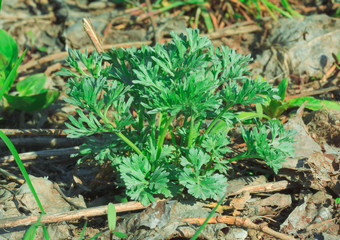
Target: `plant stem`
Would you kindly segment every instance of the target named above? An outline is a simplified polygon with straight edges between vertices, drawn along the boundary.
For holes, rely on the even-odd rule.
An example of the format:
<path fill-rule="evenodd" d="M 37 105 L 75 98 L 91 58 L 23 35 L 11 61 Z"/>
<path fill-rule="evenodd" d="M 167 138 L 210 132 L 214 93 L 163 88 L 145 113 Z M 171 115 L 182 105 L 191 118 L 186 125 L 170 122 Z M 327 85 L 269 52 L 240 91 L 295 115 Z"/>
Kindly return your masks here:
<path fill-rule="evenodd" d="M 228 160 L 230 162 L 237 161 L 243 159 L 247 159 L 252 158 L 263 159 L 264 161 L 264 158 L 260 157 L 261 156 L 255 154 L 251 155 L 247 155 L 246 153 L 242 153 Z"/>
<path fill-rule="evenodd" d="M 124 135 L 120 132 L 115 132 L 115 134 L 119 137 L 133 149 L 137 154 L 142 155 L 144 156 L 140 149 L 133 143 Z"/>
<path fill-rule="evenodd" d="M 205 134 L 209 133 L 211 129 L 215 126 L 216 122 L 223 116 L 232 105 L 228 105 L 230 106 L 226 106 L 220 113 L 211 123 L 207 129 L 203 134 L 202 136 L 201 134 L 201 138 L 199 142 L 199 146 L 201 145 L 205 137 Z"/>
<path fill-rule="evenodd" d="M 140 149 L 132 142 L 128 139 L 125 135 L 118 131 L 113 131 L 117 136 L 121 138 L 124 142 L 132 148 L 137 154 L 141 155 L 145 156 L 144 155 Z M 102 118 L 106 124 L 107 125 L 112 126 L 110 127 L 114 130 L 116 130 L 111 123 L 107 118 L 108 117 L 104 116 L 100 111 L 96 113 L 96 114 Z"/>
<path fill-rule="evenodd" d="M 167 131 L 171 123 L 175 116 L 170 116 L 167 120 L 165 124 L 161 129 L 159 133 L 158 139 L 157 142 L 157 160 L 160 157 L 162 148 Z"/>

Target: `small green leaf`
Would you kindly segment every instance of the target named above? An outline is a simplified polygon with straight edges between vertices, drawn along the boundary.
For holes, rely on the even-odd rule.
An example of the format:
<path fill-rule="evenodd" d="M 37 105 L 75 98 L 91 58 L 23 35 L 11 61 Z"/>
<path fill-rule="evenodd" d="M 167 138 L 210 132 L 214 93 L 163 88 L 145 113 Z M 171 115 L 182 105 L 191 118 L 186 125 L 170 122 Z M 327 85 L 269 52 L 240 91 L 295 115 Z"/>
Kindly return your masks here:
<path fill-rule="evenodd" d="M 7 94 L 4 95 L 7 101 L 11 108 L 19 110 L 26 112 L 31 112 L 43 109 L 47 107 L 53 103 L 58 97 L 60 93 L 56 90 L 49 90 L 45 89 L 42 93 L 29 96 L 14 96 Z"/>
<path fill-rule="evenodd" d="M 128 200 L 126 196 L 116 195 L 114 197 L 115 202 L 116 201 L 122 203 L 128 202 Z"/>
<path fill-rule="evenodd" d="M 280 97 L 282 101 L 283 101 L 285 97 L 286 91 L 288 84 L 287 78 L 284 78 L 280 83 L 278 87 L 279 92 L 278 93 L 278 94 Z"/>
<path fill-rule="evenodd" d="M 263 117 L 271 119 L 268 116 L 264 115 L 260 115 L 259 113 L 255 112 L 240 112 L 236 114 L 238 115 L 237 116 L 240 121 L 243 122 L 250 119 L 259 118 L 262 116 Z"/>
<path fill-rule="evenodd" d="M 256 112 L 259 116 L 259 118 L 261 121 L 264 116 L 263 112 L 263 108 L 262 104 L 258 103 L 255 105 L 256 111 Z"/>
<path fill-rule="evenodd" d="M 107 212 L 108 219 L 108 223 L 109 229 L 112 233 L 113 231 L 116 227 L 116 212 L 114 204 L 110 203 L 108 205 L 108 214 Z"/>
<path fill-rule="evenodd" d="M 38 94 L 42 92 L 44 85 L 46 81 L 46 77 L 44 74 L 40 73 L 38 74 L 30 75 L 23 80 L 17 83 L 16 88 L 19 93 L 19 96 L 27 96 L 35 94 Z"/>
<path fill-rule="evenodd" d="M 125 238 L 129 236 L 124 233 L 118 232 L 113 232 L 113 234 L 120 238 Z"/>
<path fill-rule="evenodd" d="M 305 108 L 315 111 L 320 109 L 324 107 L 328 109 L 339 110 L 340 110 L 340 105 L 338 102 L 325 100 L 320 100 L 310 96 L 306 96 L 308 97 L 302 97 L 289 99 L 287 102 L 290 108 L 291 107 L 300 107 L 306 100 L 307 102 Z"/>

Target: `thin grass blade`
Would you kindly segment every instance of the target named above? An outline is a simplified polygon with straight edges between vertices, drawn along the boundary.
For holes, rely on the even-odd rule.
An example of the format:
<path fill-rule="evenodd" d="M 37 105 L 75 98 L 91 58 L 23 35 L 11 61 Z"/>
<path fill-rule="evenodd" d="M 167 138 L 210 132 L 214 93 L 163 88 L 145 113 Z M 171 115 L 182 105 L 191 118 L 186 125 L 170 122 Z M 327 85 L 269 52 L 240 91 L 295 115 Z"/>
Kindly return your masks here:
<path fill-rule="evenodd" d="M 87 225 L 87 220 L 84 224 L 82 231 L 80 235 L 80 236 L 79 240 L 85 239 L 84 238 L 85 232 Z"/>
<path fill-rule="evenodd" d="M 214 27 L 211 19 L 207 8 L 206 7 L 202 5 L 200 8 L 201 8 L 202 14 L 204 21 L 209 33 L 214 31 Z"/>
<path fill-rule="evenodd" d="M 197 231 L 194 235 L 190 240 L 196 240 L 199 235 L 202 231 L 208 222 L 209 220 L 214 214 L 217 209 L 221 204 L 225 198 L 226 197 L 225 193 L 221 198 L 219 202 L 217 204 L 212 210 L 204 222 Z"/>
<path fill-rule="evenodd" d="M 38 196 L 36 192 L 25 168 L 21 160 L 17 151 L 12 143 L 8 137 L 1 131 L 0 132 L 0 137 L 5 143 L 8 148 L 12 154 L 18 166 L 24 177 L 24 178 L 28 185 L 33 195 L 42 214 L 45 214 L 45 212 L 40 201 Z"/>

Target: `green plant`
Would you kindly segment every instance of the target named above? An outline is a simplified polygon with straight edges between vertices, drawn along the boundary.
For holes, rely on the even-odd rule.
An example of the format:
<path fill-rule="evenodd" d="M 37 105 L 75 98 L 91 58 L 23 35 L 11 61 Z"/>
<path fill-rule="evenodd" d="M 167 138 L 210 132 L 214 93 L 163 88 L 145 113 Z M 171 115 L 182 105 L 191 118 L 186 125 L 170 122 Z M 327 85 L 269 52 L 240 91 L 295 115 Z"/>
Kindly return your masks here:
<path fill-rule="evenodd" d="M 196 27 L 200 16 L 202 16 L 203 20 L 208 31 L 209 32 L 210 32 L 214 31 L 214 27 L 208 11 L 209 1 L 203 0 L 187 0 L 183 1 L 177 0 L 171 0 L 167 1 L 157 0 L 152 5 L 153 8 L 158 12 L 167 12 L 171 10 L 172 9 L 177 8 L 183 6 L 191 6 L 196 9 L 196 17 L 195 15 Z M 131 1 L 127 1 L 132 3 L 134 3 Z"/>
<path fill-rule="evenodd" d="M 12 37 L 2 29 L 0 29 L 0 82 L 1 94 L 6 100 L 5 107 L 9 106 L 11 108 L 27 112 L 31 112 L 43 109 L 50 105 L 58 98 L 59 94 L 58 90 L 44 89 L 44 85 L 46 81 L 46 76 L 42 74 L 35 74 L 27 77 L 23 80 L 17 83 L 16 87 L 17 93 L 8 94 L 17 76 L 17 66 L 15 66 L 18 56 L 18 48 L 16 43 Z"/>
<path fill-rule="evenodd" d="M 114 235 L 120 238 L 126 238 L 127 236 L 126 234 L 119 232 L 114 232 L 114 231 L 116 227 L 116 212 L 114 204 L 110 203 L 108 205 L 107 218 L 108 216 L 108 224 L 110 235 L 110 240 L 112 240 Z M 85 231 L 87 226 L 87 222 L 85 222 L 79 239 L 81 240 L 85 238 Z M 91 237 L 90 240 L 95 239 L 96 239 L 104 232 L 100 232 Z"/>
<path fill-rule="evenodd" d="M 173 39 L 167 46 L 159 44 L 153 47 L 145 46 L 141 48 L 115 49 L 102 56 L 95 52 L 91 55 L 77 51 L 70 50 L 67 62 L 76 72 L 65 69 L 59 74 L 69 77 L 66 102 L 80 107 L 76 110 L 77 118 L 69 116 L 70 123 L 66 123 L 68 136 L 72 138 L 87 137 L 88 141 L 79 152 L 84 156 L 80 161 L 90 157 L 100 163 L 110 160 L 119 175 L 121 184 L 126 187 L 126 193 L 132 199 L 141 201 L 144 205 L 154 200 L 155 195 L 169 197 L 174 196 L 186 189 L 194 197 L 204 199 L 211 198 L 216 199 L 224 194 L 224 189 L 227 184 L 225 174 L 229 167 L 229 162 L 224 155 L 231 154 L 227 132 L 238 120 L 234 108 L 242 104 L 245 108 L 257 103 L 264 104 L 268 98 L 280 99 L 276 91 L 268 82 L 252 80 L 248 76 L 247 65 L 252 58 L 238 54 L 234 50 L 224 47 L 215 49 L 209 39 L 199 36 L 198 30 L 187 29 L 187 36 L 171 33 Z M 293 137 L 292 131 L 285 131 L 277 120 L 272 120 L 265 124 L 259 122 L 251 131 L 243 128 L 242 133 L 248 148 L 246 152 L 239 154 L 234 153 L 234 160 L 246 159 L 255 157 L 261 159 L 276 172 L 287 155 L 293 155 L 291 145 Z M 87 68 L 86 72 L 81 68 L 78 60 Z M 108 61 L 111 65 L 103 68 L 104 61 Z M 99 133 L 103 134 L 100 138 L 91 136 Z M 284 144 L 287 148 L 283 149 L 277 144 Z"/>
<path fill-rule="evenodd" d="M 12 143 L 8 137 L 1 131 L 0 132 L 0 137 L 9 149 L 13 156 L 29 187 L 41 211 L 41 215 L 37 223 L 32 225 L 26 232 L 23 239 L 33 239 L 35 235 L 37 229 L 40 225 L 43 229 L 43 231 L 46 239 L 48 239 L 47 229 L 44 225 L 40 224 L 41 216 L 45 213 L 42 206 L 38 196 L 36 192 L 24 166 L 19 156 L 17 151 Z M 5 80 L 3 85 L 0 89 L 0 99 L 1 99 L 4 93 L 6 88 L 10 85 L 10 79 L 12 79 L 12 76 L 16 74 L 16 71 L 26 53 L 26 49 L 19 59 L 16 60 L 13 67 L 8 74 L 8 76 Z"/>
<path fill-rule="evenodd" d="M 11 108 L 19 110 L 26 112 L 32 112 L 46 108 L 50 105 L 58 98 L 59 94 L 58 90 L 49 89 L 45 89 L 44 85 L 46 81 L 46 76 L 43 74 L 35 74 L 27 77 L 21 81 L 16 84 L 16 89 L 19 95 L 4 94 L 5 99 Z"/>
<path fill-rule="evenodd" d="M 335 200 L 335 204 L 340 204 L 340 198 L 336 198 Z"/>
<path fill-rule="evenodd" d="M 281 0 L 281 4 L 285 10 L 282 9 L 273 3 L 267 0 L 241 0 L 239 1 L 250 7 L 252 7 L 254 4 L 257 11 L 257 18 L 260 18 L 261 9 L 260 4 L 262 4 L 274 20 L 277 20 L 277 18 L 274 14 L 274 11 L 276 11 L 282 15 L 288 18 L 292 18 L 293 16 L 298 17 L 303 17 L 302 15 L 292 9 L 292 8 L 287 0 Z M 249 13 L 250 12 L 252 10 L 248 9 Z"/>
<path fill-rule="evenodd" d="M 27 33 L 26 31 L 26 35 L 29 39 L 30 44 L 32 47 L 31 49 L 34 51 L 36 49 L 40 51 L 41 52 L 47 52 L 47 47 L 44 46 L 40 47 L 39 46 L 37 47 L 34 46 L 35 40 L 36 39 L 32 31 L 30 29 Z"/>
<path fill-rule="evenodd" d="M 337 102 L 333 101 L 324 100 L 320 100 L 310 96 L 293 98 L 285 100 L 285 96 L 288 83 L 287 79 L 285 77 L 280 83 L 278 87 L 280 99 L 268 99 L 268 102 L 261 104 L 260 103 L 256 104 L 256 112 L 240 112 L 238 116 L 242 121 L 254 118 L 262 118 L 271 119 L 275 118 L 278 119 L 282 114 L 282 113 L 291 108 L 299 107 L 307 101 L 305 108 L 315 111 L 325 107 L 328 109 L 340 110 L 340 106 Z M 264 81 L 264 80 L 260 78 L 260 81 Z"/>

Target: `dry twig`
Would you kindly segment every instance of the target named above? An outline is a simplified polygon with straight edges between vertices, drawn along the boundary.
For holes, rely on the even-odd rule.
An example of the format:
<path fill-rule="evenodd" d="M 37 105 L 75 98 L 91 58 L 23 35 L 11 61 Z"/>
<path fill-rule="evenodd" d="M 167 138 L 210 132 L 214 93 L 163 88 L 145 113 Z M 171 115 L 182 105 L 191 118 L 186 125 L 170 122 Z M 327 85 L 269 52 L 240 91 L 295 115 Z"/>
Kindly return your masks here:
<path fill-rule="evenodd" d="M 0 129 L 5 135 L 21 135 L 19 136 L 28 135 L 55 135 L 62 136 L 62 135 L 66 136 L 67 134 L 63 132 L 63 129 Z"/>
<path fill-rule="evenodd" d="M 38 137 L 17 138 L 10 138 L 10 139 L 14 146 L 27 147 L 49 147 L 56 148 L 60 147 L 61 148 L 63 147 L 78 146 L 84 143 L 84 139 L 82 138 L 74 138 L 56 137 L 58 138 L 47 136 L 40 136 Z M 0 141 L 0 147 L 6 147 L 6 144 L 2 141 Z"/>
<path fill-rule="evenodd" d="M 57 222 L 74 220 L 82 218 L 87 217 L 99 216 L 107 214 L 107 205 L 102 206 L 66 212 L 51 214 L 46 214 L 41 217 L 40 223 L 50 223 Z M 22 217 L 14 217 L 10 218 L 0 219 L 0 228 L 9 228 L 21 226 L 26 226 L 31 225 L 37 222 L 40 216 L 24 216 Z M 116 212 L 123 212 L 139 210 L 147 208 L 149 206 L 144 206 L 138 202 L 128 202 L 126 203 L 115 204 Z"/>
<path fill-rule="evenodd" d="M 241 194 L 243 192 L 257 193 L 264 192 L 271 192 L 280 191 L 294 187 L 288 183 L 290 182 L 283 180 L 282 181 L 266 183 L 262 184 L 246 186 L 243 187 L 237 191 L 232 193 L 229 193 L 228 196 L 237 195 Z"/>
<path fill-rule="evenodd" d="M 25 180 L 19 177 L 18 177 L 15 175 L 1 168 L 0 169 L 0 174 L 2 174 L 9 179 L 13 180 L 21 184 L 24 184 Z"/>
<path fill-rule="evenodd" d="M 333 86 L 331 87 L 322 89 L 311 91 L 306 92 L 299 94 L 291 96 L 288 96 L 284 99 L 285 101 L 291 99 L 300 97 L 311 96 L 315 95 L 324 94 L 328 92 L 339 90 L 340 88 L 339 86 Z"/>
<path fill-rule="evenodd" d="M 59 156 L 75 154 L 79 152 L 79 148 L 78 146 L 76 147 L 64 148 L 47 150 L 37 151 L 28 152 L 19 154 L 19 156 L 22 161 L 26 160 L 30 160 L 35 159 L 39 157 Z M 1 161 L 4 163 L 6 163 L 11 162 L 15 160 L 13 155 L 9 155 L 7 156 L 1 157 L 0 160 Z"/>
<path fill-rule="evenodd" d="M 240 227 L 244 227 L 254 229 L 268 234 L 280 239 L 287 240 L 293 240 L 296 239 L 288 235 L 281 233 L 280 233 L 269 228 L 267 225 L 263 224 L 259 225 L 254 223 L 248 218 L 241 217 L 221 216 L 216 216 L 218 217 L 213 217 L 209 219 L 208 223 L 223 223 Z M 202 225 L 206 219 L 207 218 L 186 218 L 188 219 L 183 219 L 183 221 L 193 224 Z"/>

